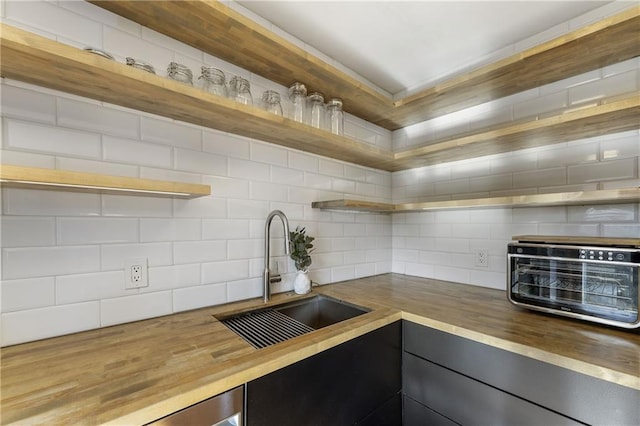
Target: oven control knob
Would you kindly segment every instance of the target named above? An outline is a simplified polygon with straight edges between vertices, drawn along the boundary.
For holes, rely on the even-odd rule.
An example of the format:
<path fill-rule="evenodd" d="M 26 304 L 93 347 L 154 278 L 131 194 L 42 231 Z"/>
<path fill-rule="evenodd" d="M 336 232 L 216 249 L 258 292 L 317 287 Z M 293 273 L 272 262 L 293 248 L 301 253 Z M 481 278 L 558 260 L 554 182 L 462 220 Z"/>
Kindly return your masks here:
<path fill-rule="evenodd" d="M 615 256 L 616 260 L 621 261 L 623 261 L 625 258 L 624 253 L 617 253 Z"/>

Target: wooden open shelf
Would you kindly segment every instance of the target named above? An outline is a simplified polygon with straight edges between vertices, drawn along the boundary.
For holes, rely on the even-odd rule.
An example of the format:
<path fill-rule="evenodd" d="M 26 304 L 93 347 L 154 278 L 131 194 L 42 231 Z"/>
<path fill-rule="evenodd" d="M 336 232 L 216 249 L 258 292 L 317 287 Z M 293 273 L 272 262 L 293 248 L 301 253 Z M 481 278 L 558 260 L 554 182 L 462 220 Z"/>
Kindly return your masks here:
<path fill-rule="evenodd" d="M 5 24 L 0 24 L 1 39 L 0 44 L 2 58 L 0 69 L 2 76 L 171 118 L 277 144 L 284 146 L 367 166 L 385 169 L 393 157 L 391 152 L 322 130 L 271 114 L 257 107 L 243 105 L 226 98 L 210 94 L 196 88 L 122 64 Z"/>
<path fill-rule="evenodd" d="M 342 97 L 347 112 L 388 129 L 394 130 L 423 121 L 626 60 L 640 55 L 640 6 L 627 9 L 621 13 L 584 27 L 504 59 L 434 85 L 402 99 L 396 100 L 366 85 L 249 19 L 220 2 L 203 0 L 187 1 L 88 0 L 96 5 L 283 85 L 288 86 L 295 81 L 303 81 L 310 90 L 322 92 L 328 97 Z"/>
<path fill-rule="evenodd" d="M 210 195 L 211 191 L 210 186 L 206 185 L 125 177 L 89 173 L 6 165 L 0 165 L 0 184 L 4 187 L 10 187 L 63 190 L 79 192 L 93 192 L 123 195 L 140 195 L 158 197 L 193 198 Z"/>
<path fill-rule="evenodd" d="M 603 99 L 591 106 L 563 112 L 536 120 L 500 125 L 454 137 L 438 140 L 426 145 L 394 153 L 394 170 L 400 170 L 506 152 L 554 144 L 611 133 L 637 129 L 640 125 L 640 92 L 620 98 Z"/>
<path fill-rule="evenodd" d="M 346 199 L 316 202 L 311 203 L 313 208 L 332 210 L 370 212 L 389 213 L 462 209 L 473 208 L 481 208 L 479 209 L 506 207 L 531 207 L 577 205 L 613 204 L 632 203 L 640 202 L 640 188 L 634 187 L 619 189 L 586 191 L 542 194 L 480 198 L 427 202 L 395 204 L 380 203 Z"/>
<path fill-rule="evenodd" d="M 636 93 L 627 97 L 601 101 L 596 105 L 535 120 L 496 126 L 478 132 L 436 141 L 428 145 L 414 148 L 396 153 L 299 123 L 284 117 L 276 116 L 256 107 L 243 105 L 160 76 L 151 74 L 4 24 L 0 24 L 0 46 L 2 58 L 0 69 L 2 76 L 199 125 L 377 169 L 395 171 L 439 163 L 557 143 L 639 128 L 640 94 Z"/>

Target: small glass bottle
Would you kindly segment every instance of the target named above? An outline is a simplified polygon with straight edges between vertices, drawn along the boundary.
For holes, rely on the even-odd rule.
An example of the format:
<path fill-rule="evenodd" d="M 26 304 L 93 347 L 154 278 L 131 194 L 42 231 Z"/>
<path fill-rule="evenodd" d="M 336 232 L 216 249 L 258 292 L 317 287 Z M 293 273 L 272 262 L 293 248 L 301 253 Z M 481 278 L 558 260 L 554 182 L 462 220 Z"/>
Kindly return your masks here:
<path fill-rule="evenodd" d="M 337 98 L 333 98 L 327 103 L 328 125 L 328 129 L 331 133 L 342 136 L 344 135 L 344 114 L 342 110 L 343 103 L 341 99 Z"/>
<path fill-rule="evenodd" d="M 225 97 L 227 96 L 227 89 L 225 83 L 226 80 L 224 72 L 216 68 L 212 67 L 202 66 L 201 69 L 201 75 L 198 80 L 202 80 L 202 89 L 207 92 L 213 94 Z"/>
<path fill-rule="evenodd" d="M 190 85 L 193 85 L 193 75 L 190 69 L 184 65 L 175 62 L 171 62 L 167 69 L 167 74 L 169 78 L 182 83 Z"/>
<path fill-rule="evenodd" d="M 324 121 L 325 108 L 324 107 L 324 97 L 319 93 L 315 92 L 310 94 L 308 98 L 309 106 L 309 119 L 308 124 L 313 127 L 318 128 L 322 128 Z"/>
<path fill-rule="evenodd" d="M 304 84 L 296 82 L 290 86 L 288 93 L 289 93 L 289 98 L 292 103 L 291 119 L 298 122 L 303 123 L 305 120 L 306 106 L 306 102 L 307 90 Z"/>
<path fill-rule="evenodd" d="M 253 99 L 250 90 L 250 84 L 248 80 L 238 76 L 234 76 L 229 83 L 229 97 L 242 104 L 249 105 L 253 105 Z"/>
<path fill-rule="evenodd" d="M 268 90 L 263 93 L 262 98 L 263 106 L 265 110 L 279 116 L 283 116 L 283 112 L 280 100 L 280 95 L 277 91 Z"/>

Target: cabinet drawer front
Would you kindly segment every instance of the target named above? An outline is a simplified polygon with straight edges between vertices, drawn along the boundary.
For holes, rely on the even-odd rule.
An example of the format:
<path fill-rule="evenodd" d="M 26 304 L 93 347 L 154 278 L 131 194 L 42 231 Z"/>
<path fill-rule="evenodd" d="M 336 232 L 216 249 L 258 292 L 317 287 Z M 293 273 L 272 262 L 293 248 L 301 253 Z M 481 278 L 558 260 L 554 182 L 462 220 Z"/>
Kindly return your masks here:
<path fill-rule="evenodd" d="M 497 425 L 501 424 L 514 425 L 578 425 L 579 423 L 573 420 L 514 396 L 415 356 L 405 353 L 403 361 L 404 377 L 404 391 L 407 396 L 422 403 L 455 422 L 465 425 Z"/>
<path fill-rule="evenodd" d="M 615 384 L 484 344 L 405 321 L 404 326 L 404 350 L 410 353 L 545 407 L 585 423 L 594 424 L 640 425 L 640 391 Z"/>
<path fill-rule="evenodd" d="M 451 420 L 443 416 L 438 413 L 406 396 L 403 396 L 403 426 L 422 426 L 426 425 L 433 426 L 456 426 L 457 424 Z"/>

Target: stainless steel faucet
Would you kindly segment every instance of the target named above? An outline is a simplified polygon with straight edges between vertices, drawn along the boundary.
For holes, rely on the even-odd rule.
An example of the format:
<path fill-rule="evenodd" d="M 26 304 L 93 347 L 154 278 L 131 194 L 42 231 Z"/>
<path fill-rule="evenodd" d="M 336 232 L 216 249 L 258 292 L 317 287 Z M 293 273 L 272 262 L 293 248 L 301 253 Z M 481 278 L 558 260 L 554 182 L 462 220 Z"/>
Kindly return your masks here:
<path fill-rule="evenodd" d="M 290 254 L 289 233 L 289 224 L 286 216 L 281 210 L 273 210 L 267 217 L 265 225 L 265 255 L 264 260 L 265 264 L 264 275 L 264 295 L 263 299 L 265 303 L 270 300 L 271 292 L 271 284 L 273 277 L 271 275 L 269 266 L 270 252 L 270 226 L 274 217 L 277 216 L 281 219 L 284 227 L 285 252 L 288 256 Z"/>

